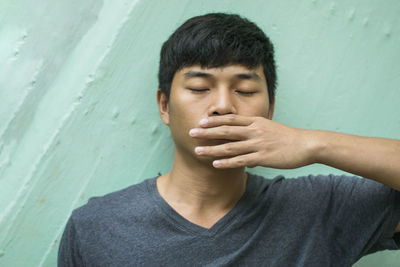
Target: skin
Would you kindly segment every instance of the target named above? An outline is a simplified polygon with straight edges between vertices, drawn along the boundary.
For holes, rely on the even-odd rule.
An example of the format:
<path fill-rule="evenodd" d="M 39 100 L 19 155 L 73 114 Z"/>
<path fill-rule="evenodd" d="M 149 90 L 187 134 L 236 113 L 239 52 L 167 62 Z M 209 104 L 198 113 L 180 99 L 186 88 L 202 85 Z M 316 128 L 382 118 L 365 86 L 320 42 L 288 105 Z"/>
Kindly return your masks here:
<path fill-rule="evenodd" d="M 157 186 L 161 196 L 180 214 L 189 221 L 208 229 L 233 208 L 244 192 L 247 179 L 244 167 L 264 166 L 273 168 L 288 169 L 300 167 L 315 163 L 320 163 L 377 181 L 400 191 L 400 141 L 381 138 L 371 138 L 326 131 L 297 129 L 272 121 L 275 100 L 269 101 L 267 83 L 261 66 L 251 70 L 239 65 L 233 65 L 220 68 L 202 69 L 199 65 L 180 69 L 173 78 L 169 101 L 159 89 L 157 99 L 161 117 L 164 123 L 169 126 L 175 143 L 174 165 L 171 171 L 157 179 Z M 400 232 L 400 222 L 395 231 Z"/>

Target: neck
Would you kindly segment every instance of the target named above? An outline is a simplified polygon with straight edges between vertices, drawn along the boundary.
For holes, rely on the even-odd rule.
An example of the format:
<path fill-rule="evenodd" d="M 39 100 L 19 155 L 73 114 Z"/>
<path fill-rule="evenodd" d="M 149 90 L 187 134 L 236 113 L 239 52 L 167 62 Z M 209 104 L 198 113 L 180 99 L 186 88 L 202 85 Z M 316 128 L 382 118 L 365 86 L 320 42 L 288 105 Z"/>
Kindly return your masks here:
<path fill-rule="evenodd" d="M 192 207 L 200 212 L 212 209 L 217 210 L 230 210 L 234 206 L 244 193 L 246 186 L 247 176 L 243 168 L 229 169 L 217 169 L 213 167 L 210 160 L 201 160 L 186 156 L 184 157 L 175 151 L 174 163 L 171 172 L 157 179 L 157 184 L 160 194 L 165 200 L 171 204 L 183 205 Z"/>

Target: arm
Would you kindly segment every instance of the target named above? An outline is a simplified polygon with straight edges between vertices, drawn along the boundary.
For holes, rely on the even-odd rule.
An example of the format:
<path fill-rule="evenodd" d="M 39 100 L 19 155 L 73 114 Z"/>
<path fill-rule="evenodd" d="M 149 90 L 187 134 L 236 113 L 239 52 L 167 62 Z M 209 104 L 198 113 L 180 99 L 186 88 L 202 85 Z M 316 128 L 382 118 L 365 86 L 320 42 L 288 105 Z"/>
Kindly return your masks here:
<path fill-rule="evenodd" d="M 319 131 L 311 130 L 304 133 L 309 136 L 310 142 L 314 143 L 315 158 L 315 162 L 327 165 L 339 169 L 367 178 L 377 181 L 391 187 L 396 190 L 400 191 L 400 141 L 396 140 L 381 138 L 364 137 L 339 133 L 326 131 Z"/>
<path fill-rule="evenodd" d="M 196 154 L 212 156 L 220 159 L 213 162 L 215 168 L 232 168 L 246 166 L 250 167 L 261 166 L 284 169 L 291 169 L 317 163 L 323 164 L 380 182 L 400 191 L 400 140 L 364 137 L 327 131 L 313 130 L 304 130 L 291 127 L 260 117 L 247 117 L 236 115 L 219 116 L 209 117 L 207 122 L 201 123 L 202 128 L 190 133 L 192 137 L 208 139 L 226 139 L 236 141 L 221 145 L 196 148 Z"/>

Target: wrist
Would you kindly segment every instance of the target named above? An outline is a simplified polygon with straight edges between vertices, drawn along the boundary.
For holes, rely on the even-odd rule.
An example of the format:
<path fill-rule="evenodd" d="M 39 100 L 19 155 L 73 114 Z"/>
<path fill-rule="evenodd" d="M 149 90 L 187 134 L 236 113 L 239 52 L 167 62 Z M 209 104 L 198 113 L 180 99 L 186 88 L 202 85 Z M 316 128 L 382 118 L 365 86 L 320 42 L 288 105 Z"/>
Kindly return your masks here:
<path fill-rule="evenodd" d="M 319 163 L 323 163 L 323 158 L 326 151 L 328 147 L 328 141 L 326 133 L 324 131 L 316 130 L 302 130 L 305 137 L 306 150 L 309 158 L 310 164 Z"/>

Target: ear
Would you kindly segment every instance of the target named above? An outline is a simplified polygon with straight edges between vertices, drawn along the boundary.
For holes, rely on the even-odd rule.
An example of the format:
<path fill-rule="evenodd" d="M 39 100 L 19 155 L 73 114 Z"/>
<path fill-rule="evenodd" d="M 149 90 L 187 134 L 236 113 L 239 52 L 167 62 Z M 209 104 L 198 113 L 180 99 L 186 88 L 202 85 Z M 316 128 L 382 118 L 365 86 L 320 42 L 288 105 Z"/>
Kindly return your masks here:
<path fill-rule="evenodd" d="M 167 97 L 165 93 L 163 93 L 159 88 L 157 91 L 157 100 L 160 116 L 162 120 L 165 125 L 169 125 L 169 109 Z"/>
<path fill-rule="evenodd" d="M 269 107 L 268 114 L 267 118 L 271 120 L 272 120 L 272 119 L 274 112 L 275 101 L 275 97 L 274 97 L 271 102 Z"/>

